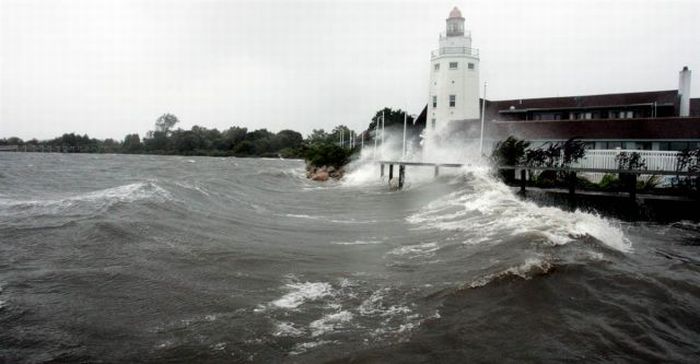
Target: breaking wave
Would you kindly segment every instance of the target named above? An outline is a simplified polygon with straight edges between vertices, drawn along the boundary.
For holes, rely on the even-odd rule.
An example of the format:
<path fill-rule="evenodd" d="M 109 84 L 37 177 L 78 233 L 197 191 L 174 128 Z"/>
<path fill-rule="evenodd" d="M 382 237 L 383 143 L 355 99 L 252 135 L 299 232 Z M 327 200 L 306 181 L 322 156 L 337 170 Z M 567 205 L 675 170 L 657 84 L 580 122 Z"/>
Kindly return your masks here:
<path fill-rule="evenodd" d="M 532 202 L 523 200 L 514 194 L 509 187 L 491 177 L 483 170 L 478 169 L 464 172 L 467 177 L 464 188 L 433 201 L 416 213 L 409 216 L 406 220 L 420 228 L 433 228 L 441 230 L 461 231 L 466 233 L 463 243 L 470 244 L 502 241 L 505 237 L 526 234 L 538 235 L 552 245 L 562 245 L 575 240 L 590 236 L 619 251 L 631 251 L 631 244 L 618 224 L 594 214 L 581 211 L 568 212 L 555 207 L 542 207 Z"/>
<path fill-rule="evenodd" d="M 35 216 L 71 216 L 80 215 L 89 216 L 109 208 L 117 204 L 132 203 L 138 201 L 146 201 L 163 202 L 174 199 L 170 193 L 154 182 L 149 181 L 129 184 L 60 198 L 21 200 L 0 198 L 0 217 L 6 217 L 13 220 Z"/>

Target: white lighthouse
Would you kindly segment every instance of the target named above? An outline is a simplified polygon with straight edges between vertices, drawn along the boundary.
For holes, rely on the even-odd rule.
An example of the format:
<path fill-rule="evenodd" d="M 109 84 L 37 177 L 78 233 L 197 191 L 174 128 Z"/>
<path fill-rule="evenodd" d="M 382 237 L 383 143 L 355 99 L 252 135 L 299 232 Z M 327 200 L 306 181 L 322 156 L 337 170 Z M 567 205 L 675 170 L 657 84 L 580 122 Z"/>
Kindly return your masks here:
<path fill-rule="evenodd" d="M 446 20 L 446 32 L 439 37 L 439 49 L 432 51 L 431 58 L 429 94 L 427 121 L 430 128 L 434 129 L 443 125 L 447 122 L 453 120 L 478 119 L 480 115 L 479 104 L 479 55 L 477 49 L 472 48 L 471 32 L 465 31 L 465 19 L 458 8 L 454 7 Z"/>

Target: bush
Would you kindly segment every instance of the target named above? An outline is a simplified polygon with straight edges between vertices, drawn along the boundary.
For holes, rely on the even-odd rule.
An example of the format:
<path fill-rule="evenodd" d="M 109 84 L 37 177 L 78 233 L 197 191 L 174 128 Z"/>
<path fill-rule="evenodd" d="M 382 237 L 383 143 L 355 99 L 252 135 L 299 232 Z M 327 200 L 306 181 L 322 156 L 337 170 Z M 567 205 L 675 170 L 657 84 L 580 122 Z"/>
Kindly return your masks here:
<path fill-rule="evenodd" d="M 493 151 L 491 157 L 491 162 L 497 166 L 515 166 L 521 164 L 526 154 L 526 150 L 530 144 L 529 142 L 523 140 L 519 140 L 511 136 L 503 141 L 498 142 Z M 515 170 L 499 170 L 499 174 L 505 182 L 513 182 L 515 179 Z"/>
<path fill-rule="evenodd" d="M 308 165 L 317 167 L 328 166 L 332 166 L 336 168 L 342 167 L 349 162 L 352 151 L 341 147 L 333 143 L 317 143 L 309 146 L 304 153 L 304 157 Z"/>
<path fill-rule="evenodd" d="M 602 179 L 598 184 L 599 187 L 604 190 L 615 190 L 619 189 L 621 185 L 620 181 L 615 175 L 611 174 L 605 174 Z"/>

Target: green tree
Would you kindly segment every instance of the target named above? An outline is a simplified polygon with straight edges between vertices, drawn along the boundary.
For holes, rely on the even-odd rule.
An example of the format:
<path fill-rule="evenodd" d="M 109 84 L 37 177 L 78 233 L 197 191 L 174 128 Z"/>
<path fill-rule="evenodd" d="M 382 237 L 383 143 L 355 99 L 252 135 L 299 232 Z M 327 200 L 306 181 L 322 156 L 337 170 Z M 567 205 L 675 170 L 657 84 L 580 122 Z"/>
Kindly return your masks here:
<path fill-rule="evenodd" d="M 122 144 L 122 150 L 127 153 L 137 153 L 142 150 L 142 146 L 139 134 L 134 134 L 130 134 L 126 135 Z"/>
<path fill-rule="evenodd" d="M 104 153 L 117 153 L 121 152 L 122 145 L 121 143 L 110 138 L 108 138 L 101 142 L 98 141 L 99 149 L 98 147 L 99 152 Z"/>
<path fill-rule="evenodd" d="M 149 131 L 146 137 L 143 142 L 144 150 L 148 152 L 155 153 L 167 153 L 169 149 L 170 141 L 168 137 L 165 132 L 161 131 Z"/>
<path fill-rule="evenodd" d="M 155 123 L 155 131 L 164 133 L 167 135 L 174 126 L 179 122 L 178 118 L 174 115 L 169 113 L 165 113 L 158 118 Z"/>
<path fill-rule="evenodd" d="M 317 167 L 328 166 L 332 166 L 336 168 L 342 167 L 349 162 L 352 151 L 349 150 L 332 143 L 318 143 L 310 146 L 306 151 L 304 157 L 306 161 L 309 165 Z"/>
<path fill-rule="evenodd" d="M 514 166 L 522 164 L 525 158 L 527 148 L 529 147 L 530 143 L 526 141 L 518 139 L 510 135 L 508 138 L 497 143 L 492 153 L 491 158 L 492 163 L 498 166 Z M 499 170 L 499 174 L 505 182 L 513 182 L 515 179 L 515 170 L 511 169 L 506 170 Z"/>
<path fill-rule="evenodd" d="M 325 143 L 334 141 L 333 140 L 333 136 L 325 131 L 324 129 L 313 129 L 312 133 L 307 137 L 306 142 L 311 145 L 314 144 Z"/>
<path fill-rule="evenodd" d="M 382 114 L 384 117 L 384 125 L 385 129 L 390 128 L 395 128 L 399 127 L 403 128 L 404 119 L 405 111 L 400 109 L 395 110 L 388 107 L 386 107 L 381 110 L 377 111 L 374 116 L 371 120 L 372 120 L 367 129 L 372 131 L 379 121 L 381 127 Z M 413 116 L 407 114 L 407 126 L 412 126 L 414 121 Z"/>
<path fill-rule="evenodd" d="M 234 126 L 224 131 L 221 135 L 221 149 L 227 151 L 234 149 L 235 146 L 245 140 L 247 133 L 247 128 L 242 128 Z"/>
<path fill-rule="evenodd" d="M 275 135 L 273 144 L 276 150 L 280 150 L 286 148 L 296 148 L 301 146 L 303 142 L 303 136 L 298 132 L 291 130 L 282 130 Z"/>

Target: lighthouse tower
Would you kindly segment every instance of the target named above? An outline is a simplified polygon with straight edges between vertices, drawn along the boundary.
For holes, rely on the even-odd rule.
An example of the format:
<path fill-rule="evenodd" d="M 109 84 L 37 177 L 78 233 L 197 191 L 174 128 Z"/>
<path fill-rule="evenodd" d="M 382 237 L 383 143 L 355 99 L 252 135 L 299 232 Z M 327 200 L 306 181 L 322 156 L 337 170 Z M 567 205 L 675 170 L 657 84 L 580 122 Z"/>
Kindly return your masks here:
<path fill-rule="evenodd" d="M 446 20 L 446 32 L 439 37 L 439 49 L 432 51 L 431 58 L 429 96 L 427 120 L 429 128 L 439 127 L 452 120 L 476 119 L 480 118 L 479 99 L 479 55 L 477 49 L 472 48 L 471 32 L 465 31 L 465 19 L 458 8 L 454 7 Z"/>

